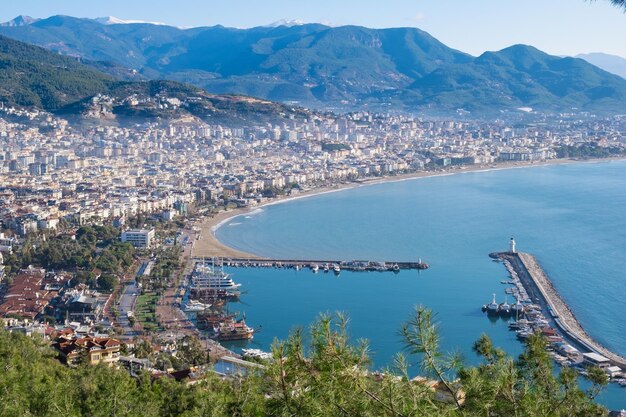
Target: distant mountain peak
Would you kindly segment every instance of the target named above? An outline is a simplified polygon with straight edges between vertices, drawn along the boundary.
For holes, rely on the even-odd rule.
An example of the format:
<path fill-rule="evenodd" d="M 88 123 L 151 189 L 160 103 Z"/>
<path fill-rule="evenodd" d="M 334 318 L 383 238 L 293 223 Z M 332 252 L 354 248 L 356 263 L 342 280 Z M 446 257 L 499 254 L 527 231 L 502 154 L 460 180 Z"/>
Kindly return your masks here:
<path fill-rule="evenodd" d="M 594 53 L 580 54 L 576 55 L 575 58 L 580 58 L 604 70 L 626 79 L 626 59 L 620 56 L 597 52 L 592 52 Z"/>
<path fill-rule="evenodd" d="M 299 19 L 282 19 L 277 21 L 264 26 L 267 27 L 276 27 L 287 26 L 285 27 L 301 26 L 306 24 L 307 23 Z"/>
<path fill-rule="evenodd" d="M 13 27 L 26 26 L 38 21 L 39 19 L 24 15 L 19 15 L 10 21 L 2 23 L 0 23 L 0 26 L 9 27 Z"/>
<path fill-rule="evenodd" d="M 165 26 L 171 26 L 167 24 L 162 22 L 157 22 L 137 20 L 126 20 L 122 19 L 112 16 L 107 16 L 103 17 L 99 17 L 92 20 L 105 25 L 122 24 L 147 24 Z"/>

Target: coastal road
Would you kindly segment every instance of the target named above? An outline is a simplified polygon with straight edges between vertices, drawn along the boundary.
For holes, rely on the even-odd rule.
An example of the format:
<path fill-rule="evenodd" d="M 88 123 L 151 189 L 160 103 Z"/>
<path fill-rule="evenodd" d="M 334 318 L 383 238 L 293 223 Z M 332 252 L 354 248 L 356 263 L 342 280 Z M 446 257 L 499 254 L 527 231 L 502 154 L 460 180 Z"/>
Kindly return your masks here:
<path fill-rule="evenodd" d="M 139 335 L 140 333 L 135 331 L 128 318 L 128 313 L 134 311 L 139 289 L 137 286 L 137 282 L 136 278 L 144 273 L 149 264 L 149 261 L 143 261 L 136 274 L 134 279 L 125 285 L 122 293 L 121 293 L 118 307 L 119 315 L 119 322 L 124 331 L 124 335 L 131 338 Z"/>

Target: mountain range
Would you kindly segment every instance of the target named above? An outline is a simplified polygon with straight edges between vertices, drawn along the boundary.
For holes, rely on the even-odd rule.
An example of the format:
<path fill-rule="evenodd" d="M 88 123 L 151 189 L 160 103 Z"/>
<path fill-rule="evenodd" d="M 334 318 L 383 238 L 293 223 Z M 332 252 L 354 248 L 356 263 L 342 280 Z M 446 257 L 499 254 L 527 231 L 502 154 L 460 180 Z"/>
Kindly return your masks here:
<path fill-rule="evenodd" d="M 626 79 L 626 59 L 619 56 L 596 52 L 596 53 L 579 54 L 575 58 L 581 58 L 594 65 L 605 70 L 606 71 L 614 74 Z"/>
<path fill-rule="evenodd" d="M 214 123 L 224 123 L 232 126 L 253 123 L 276 122 L 282 119 L 302 119 L 310 114 L 305 110 L 269 101 L 236 95 L 219 95 L 211 94 L 197 87 L 173 81 L 161 80 L 139 81 L 122 81 L 99 71 L 97 67 L 116 67 L 87 61 L 82 63 L 73 57 L 64 56 L 46 49 L 21 42 L 0 35 L 0 101 L 5 105 L 41 109 L 74 118 L 95 119 L 109 123 L 134 122 L 138 117 L 147 120 L 183 120 L 200 119 Z"/>
<path fill-rule="evenodd" d="M 62 54 L 79 58 L 92 67 L 124 79 L 167 79 L 195 85 L 215 94 L 239 94 L 318 108 L 350 110 L 368 108 L 437 113 L 451 113 L 462 108 L 475 114 L 497 113 L 523 107 L 556 112 L 583 110 L 599 113 L 626 113 L 626 80 L 577 58 L 551 56 L 530 46 L 516 45 L 476 57 L 448 47 L 427 33 L 415 28 L 372 29 L 356 26 L 331 27 L 319 24 L 295 24 L 238 29 L 219 26 L 182 29 L 161 24 L 117 22 L 113 17 L 102 20 L 83 19 L 66 16 L 53 16 L 46 19 L 19 17 L 0 27 L 0 34 L 40 46 Z"/>

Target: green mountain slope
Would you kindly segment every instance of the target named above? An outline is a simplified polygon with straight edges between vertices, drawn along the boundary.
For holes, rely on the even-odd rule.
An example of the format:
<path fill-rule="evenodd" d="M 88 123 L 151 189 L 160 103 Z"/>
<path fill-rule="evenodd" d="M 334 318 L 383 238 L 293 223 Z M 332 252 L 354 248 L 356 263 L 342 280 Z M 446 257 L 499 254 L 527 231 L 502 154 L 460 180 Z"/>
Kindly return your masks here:
<path fill-rule="evenodd" d="M 4 37 L 0 37 L 0 99 L 6 103 L 24 106 L 34 106 L 50 110 L 55 110 L 70 102 L 107 90 L 114 82 L 113 78 L 79 63 L 74 59 L 52 53 L 43 48 L 32 46 Z"/>
<path fill-rule="evenodd" d="M 353 26 L 333 28 L 318 24 L 240 29 L 227 28 L 219 26 L 183 30 L 167 26 L 143 24 L 124 24 L 102 25 L 92 20 L 61 16 L 54 16 L 25 26 L 0 27 L 0 33 L 63 53 L 95 61 L 110 61 L 134 69 L 149 78 L 166 78 L 194 84 L 215 93 L 233 93 L 257 96 L 273 100 L 298 101 L 307 104 L 336 103 L 355 103 L 383 91 L 406 88 L 417 77 L 421 77 L 444 64 L 470 62 L 471 56 L 447 47 L 426 33 L 413 28 L 377 30 Z"/>
<path fill-rule="evenodd" d="M 0 36 L 0 99 L 4 104 L 25 107 L 34 107 L 70 116 L 86 116 L 108 120 L 124 120 L 134 118 L 156 118 L 179 119 L 194 117 L 217 123 L 240 124 L 258 122 L 278 121 L 282 118 L 306 117 L 308 113 L 303 110 L 276 103 L 244 96 L 211 94 L 197 87 L 173 81 L 156 81 L 138 82 L 120 81 L 72 58 L 60 55 L 45 49 Z M 116 69 L 116 65 L 96 64 Z"/>
<path fill-rule="evenodd" d="M 316 24 L 238 29 L 219 26 L 185 29 L 149 24 L 102 24 L 93 20 L 54 15 L 48 19 L 20 21 L 19 25 L 0 26 L 0 33 L 63 53 L 92 61 L 110 61 L 116 64 L 109 68 L 100 63 L 98 69 L 119 77 L 136 70 L 138 76 L 150 79 L 168 79 L 196 85 L 216 94 L 228 93 L 249 95 L 277 101 L 301 103 L 308 106 L 355 109 L 362 107 L 447 112 L 462 108 L 477 112 L 489 112 L 526 107 L 549 111 L 568 111 L 580 109 L 603 113 L 625 113 L 626 82 L 581 60 L 550 56 L 534 48 L 520 45 L 474 57 L 449 48 L 425 32 L 413 28 L 371 29 L 354 26 L 332 27 Z"/>
<path fill-rule="evenodd" d="M 608 73 L 580 59 L 550 56 L 532 47 L 523 45 L 516 45 L 497 52 L 487 52 L 477 58 L 470 63 L 462 66 L 456 65 L 437 70 L 413 84 L 410 89 L 420 94 L 415 104 L 437 103 L 444 107 L 457 107 L 475 111 L 516 107 L 530 107 L 538 109 L 557 111 L 566 111 L 574 109 L 604 113 L 626 113 L 626 83 L 619 77 Z"/>

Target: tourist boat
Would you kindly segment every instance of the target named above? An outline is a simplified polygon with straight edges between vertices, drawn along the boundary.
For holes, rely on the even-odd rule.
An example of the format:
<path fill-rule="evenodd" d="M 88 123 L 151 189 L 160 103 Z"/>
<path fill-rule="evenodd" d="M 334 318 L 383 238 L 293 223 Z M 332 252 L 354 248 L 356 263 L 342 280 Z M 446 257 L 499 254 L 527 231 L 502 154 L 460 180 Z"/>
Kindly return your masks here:
<path fill-rule="evenodd" d="M 212 289 L 192 289 L 192 294 L 203 301 L 208 301 L 213 302 L 217 307 L 217 300 L 237 300 L 240 296 L 240 291 L 231 291 Z"/>
<path fill-rule="evenodd" d="M 224 324 L 219 327 L 216 332 L 218 340 L 223 341 L 249 340 L 253 338 L 254 329 L 246 325 L 245 321 L 246 320 L 242 319 L 236 322 L 228 324 Z"/>
<path fill-rule="evenodd" d="M 211 311 L 199 312 L 196 320 L 198 328 L 202 330 L 207 330 L 212 331 L 216 333 L 219 328 L 223 326 L 231 325 L 235 322 L 235 318 L 233 315 L 229 315 L 219 312 Z"/>
<path fill-rule="evenodd" d="M 237 290 L 241 284 L 237 284 L 231 279 L 229 274 L 225 273 L 222 268 L 208 265 L 204 263 L 197 263 L 192 275 L 190 288 L 192 292 L 202 292 L 208 290 L 219 290 L 228 291 Z"/>

